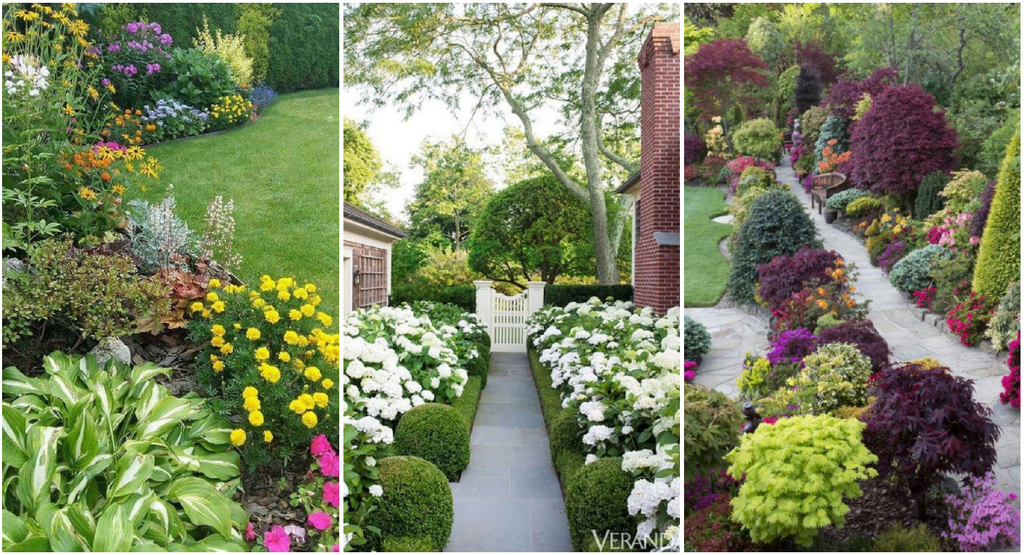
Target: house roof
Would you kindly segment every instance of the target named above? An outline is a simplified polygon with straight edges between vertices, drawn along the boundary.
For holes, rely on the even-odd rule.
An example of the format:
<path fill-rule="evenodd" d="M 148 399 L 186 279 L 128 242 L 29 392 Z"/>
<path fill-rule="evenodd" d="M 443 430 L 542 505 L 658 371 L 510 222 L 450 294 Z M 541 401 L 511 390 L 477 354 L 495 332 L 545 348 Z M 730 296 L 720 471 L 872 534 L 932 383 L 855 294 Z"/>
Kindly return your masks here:
<path fill-rule="evenodd" d="M 614 192 L 621 194 L 628 193 L 630 189 L 640 182 L 641 173 L 640 171 L 636 171 L 626 179 L 626 181 Z"/>
<path fill-rule="evenodd" d="M 343 218 L 368 227 L 397 239 L 405 238 L 407 235 L 399 229 L 391 224 L 364 211 L 345 201 L 344 206 Z"/>

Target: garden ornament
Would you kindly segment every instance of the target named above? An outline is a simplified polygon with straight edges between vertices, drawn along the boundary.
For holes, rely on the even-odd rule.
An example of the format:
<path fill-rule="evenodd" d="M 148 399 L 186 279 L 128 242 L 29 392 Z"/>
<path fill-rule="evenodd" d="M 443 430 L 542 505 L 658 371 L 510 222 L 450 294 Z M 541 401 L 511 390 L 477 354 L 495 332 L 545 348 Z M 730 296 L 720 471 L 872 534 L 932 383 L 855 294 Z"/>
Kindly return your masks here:
<path fill-rule="evenodd" d="M 747 400 L 742 407 L 742 413 L 746 420 L 746 422 L 741 429 L 741 433 L 753 433 L 763 421 L 761 416 L 757 412 L 753 403 Z"/>

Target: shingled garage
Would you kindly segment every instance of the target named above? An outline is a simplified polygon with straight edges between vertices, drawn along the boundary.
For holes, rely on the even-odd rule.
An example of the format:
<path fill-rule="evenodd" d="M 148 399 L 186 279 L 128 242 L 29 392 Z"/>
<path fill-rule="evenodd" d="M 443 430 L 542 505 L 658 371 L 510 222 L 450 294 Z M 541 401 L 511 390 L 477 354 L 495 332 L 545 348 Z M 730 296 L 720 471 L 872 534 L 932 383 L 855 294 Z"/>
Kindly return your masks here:
<path fill-rule="evenodd" d="M 641 170 L 630 177 L 616 192 L 634 196 L 633 212 L 634 220 L 633 270 L 634 300 L 638 306 L 651 307 L 660 314 L 680 304 L 680 253 L 679 249 L 680 175 L 680 92 L 679 23 L 657 23 L 645 42 L 638 59 L 641 75 Z"/>
<path fill-rule="evenodd" d="M 391 256 L 393 243 L 407 236 L 402 231 L 390 224 L 346 202 L 343 214 L 343 281 L 342 285 L 343 315 L 354 309 L 375 306 L 386 306 L 391 289 Z"/>

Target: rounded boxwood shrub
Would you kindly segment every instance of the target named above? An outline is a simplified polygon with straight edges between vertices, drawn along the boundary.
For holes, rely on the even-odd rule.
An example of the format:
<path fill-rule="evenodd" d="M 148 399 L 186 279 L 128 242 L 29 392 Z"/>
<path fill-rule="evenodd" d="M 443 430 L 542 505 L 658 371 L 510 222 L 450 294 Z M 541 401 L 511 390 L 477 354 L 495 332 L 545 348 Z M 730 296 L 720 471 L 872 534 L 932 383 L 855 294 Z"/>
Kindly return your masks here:
<path fill-rule="evenodd" d="M 733 266 L 728 285 L 728 291 L 733 301 L 738 304 L 748 304 L 754 301 L 755 288 L 758 278 L 758 267 L 771 261 L 776 256 L 793 254 L 802 247 L 820 248 L 821 244 L 814 225 L 798 199 L 788 191 L 772 190 L 756 199 L 752 206 L 748 218 L 740 227 L 732 261 Z"/>
<path fill-rule="evenodd" d="M 891 354 L 887 342 L 877 331 L 870 320 L 862 321 L 847 321 L 835 326 L 826 328 L 818 332 L 818 344 L 847 343 L 854 345 L 859 351 L 870 359 L 873 371 L 878 371 L 889 364 Z"/>
<path fill-rule="evenodd" d="M 603 458 L 585 466 L 568 479 L 565 496 L 565 509 L 569 525 L 569 531 L 573 546 L 578 551 L 584 550 L 593 536 L 592 531 L 596 531 L 597 537 L 604 537 L 606 531 L 612 533 L 635 534 L 637 519 L 628 513 L 628 499 L 633 488 L 634 481 L 631 475 L 622 470 L 622 458 L 614 458 Z"/>
<path fill-rule="evenodd" d="M 684 315 L 684 361 L 697 361 L 701 359 L 710 351 L 711 345 L 711 336 L 704 325 L 687 315 Z"/>
<path fill-rule="evenodd" d="M 771 120 L 764 117 L 744 122 L 733 134 L 733 144 L 737 153 L 741 155 L 754 157 L 774 162 L 778 160 L 779 154 L 782 147 L 782 142 L 779 131 Z"/>
<path fill-rule="evenodd" d="M 943 208 L 945 199 L 938 194 L 940 193 L 950 181 L 950 177 L 946 172 L 940 171 L 935 171 L 925 176 L 922 180 L 917 193 L 914 206 L 914 217 L 917 219 L 923 219 L 937 212 Z"/>
<path fill-rule="evenodd" d="M 452 479 L 468 465 L 470 457 L 470 439 L 469 430 L 466 422 L 452 406 L 435 403 L 427 403 L 412 409 L 402 416 L 396 429 L 394 442 L 396 453 L 400 455 L 419 457 L 434 464 L 448 479 Z"/>
<path fill-rule="evenodd" d="M 399 537 L 397 538 L 387 537 L 383 539 L 383 552 L 403 552 L 407 553 L 426 552 L 433 551 L 432 543 L 429 537 L 421 536 L 417 537 Z"/>
<path fill-rule="evenodd" d="M 973 290 L 989 298 L 996 298 L 1002 295 L 1013 280 L 1019 279 L 1020 262 L 1020 132 L 1019 128 L 1008 146 L 991 205 L 990 212 L 982 238 L 972 285 Z"/>
<path fill-rule="evenodd" d="M 906 528 L 899 523 L 895 523 L 882 534 L 875 538 L 871 545 L 871 552 L 938 552 L 943 551 L 940 540 L 928 526 L 922 523 L 912 528 Z"/>
<path fill-rule="evenodd" d="M 857 199 L 869 196 L 869 193 L 855 189 L 848 189 L 848 190 L 840 192 L 828 198 L 825 204 L 825 208 L 830 211 L 846 211 L 849 204 Z"/>
<path fill-rule="evenodd" d="M 377 510 L 370 513 L 366 525 L 380 528 L 380 536 L 371 534 L 368 547 L 375 550 L 382 549 L 382 538 L 425 538 L 431 551 L 441 551 L 446 545 L 451 532 L 454 514 L 452 494 L 446 478 L 436 466 L 418 457 L 396 456 L 378 460 L 378 482 L 383 490 Z"/>
<path fill-rule="evenodd" d="M 588 451 L 582 442 L 581 435 L 582 431 L 574 409 L 567 408 L 558 413 L 552 420 L 550 431 L 550 451 L 555 468 L 562 474 L 563 481 L 568 480 L 570 475 L 574 472 L 577 466 L 584 461 L 584 454 Z"/>
<path fill-rule="evenodd" d="M 913 251 L 894 265 L 889 275 L 890 284 L 902 291 L 910 293 L 925 289 L 933 284 L 931 273 L 933 264 L 941 260 L 952 258 L 952 252 L 948 249 L 939 245 L 930 245 Z"/>

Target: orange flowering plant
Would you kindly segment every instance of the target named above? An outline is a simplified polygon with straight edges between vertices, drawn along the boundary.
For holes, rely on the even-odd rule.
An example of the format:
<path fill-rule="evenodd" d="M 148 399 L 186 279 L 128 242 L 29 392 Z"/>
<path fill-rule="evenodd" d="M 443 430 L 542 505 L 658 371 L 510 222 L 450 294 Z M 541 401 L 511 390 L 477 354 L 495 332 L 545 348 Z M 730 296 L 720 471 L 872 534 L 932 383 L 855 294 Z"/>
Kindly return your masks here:
<path fill-rule="evenodd" d="M 828 145 L 823 149 L 821 153 L 823 160 L 818 163 L 819 173 L 828 173 L 836 171 L 841 164 L 848 161 L 852 154 L 850 150 L 842 153 L 836 153 L 835 149 L 838 142 L 836 139 L 828 140 Z"/>
<path fill-rule="evenodd" d="M 858 302 L 853 295 L 857 288 L 853 284 L 857 277 L 856 267 L 852 264 L 847 264 L 840 258 L 835 263 L 834 268 L 830 270 L 829 281 L 822 280 L 810 283 L 802 290 L 793 294 L 783 309 L 773 311 L 774 320 L 773 327 L 777 332 L 802 328 L 806 328 L 812 331 L 838 324 L 843 321 L 861 319 L 867 315 L 867 301 Z"/>

